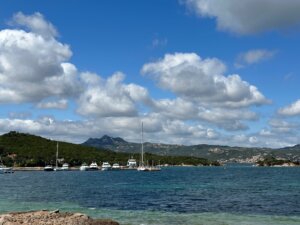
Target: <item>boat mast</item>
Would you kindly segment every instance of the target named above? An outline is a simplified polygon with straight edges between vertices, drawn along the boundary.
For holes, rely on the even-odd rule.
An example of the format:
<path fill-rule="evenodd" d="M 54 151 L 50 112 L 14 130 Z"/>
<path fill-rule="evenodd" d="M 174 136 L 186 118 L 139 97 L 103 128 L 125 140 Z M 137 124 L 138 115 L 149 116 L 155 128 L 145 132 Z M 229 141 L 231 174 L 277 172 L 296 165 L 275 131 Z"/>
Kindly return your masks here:
<path fill-rule="evenodd" d="M 58 143 L 57 141 L 57 145 L 56 158 L 56 168 L 58 168 Z"/>
<path fill-rule="evenodd" d="M 144 160 L 143 153 L 144 155 L 143 144 L 143 121 L 142 123 L 141 138 L 141 152 L 142 150 L 141 159 L 141 163 L 143 167 L 144 165 Z"/>

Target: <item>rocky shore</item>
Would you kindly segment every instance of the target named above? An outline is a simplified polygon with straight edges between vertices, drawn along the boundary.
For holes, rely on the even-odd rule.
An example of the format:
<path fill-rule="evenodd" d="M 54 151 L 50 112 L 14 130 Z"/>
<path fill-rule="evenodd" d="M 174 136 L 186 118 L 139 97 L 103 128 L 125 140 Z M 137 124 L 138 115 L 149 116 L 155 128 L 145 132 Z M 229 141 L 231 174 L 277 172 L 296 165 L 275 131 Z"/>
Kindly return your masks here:
<path fill-rule="evenodd" d="M 84 214 L 78 213 L 59 212 L 58 210 L 54 211 L 40 211 L 20 212 L 16 212 L 4 214 L 0 215 L 0 225 L 119 225 L 119 223 L 111 220 L 105 219 L 93 219 Z"/>

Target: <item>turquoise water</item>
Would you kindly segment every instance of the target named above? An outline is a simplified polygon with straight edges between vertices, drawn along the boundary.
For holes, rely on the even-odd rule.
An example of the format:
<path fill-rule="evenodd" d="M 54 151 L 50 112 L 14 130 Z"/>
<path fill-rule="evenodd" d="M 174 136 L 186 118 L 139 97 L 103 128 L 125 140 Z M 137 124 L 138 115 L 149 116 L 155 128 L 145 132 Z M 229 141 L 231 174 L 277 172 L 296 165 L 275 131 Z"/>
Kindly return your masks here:
<path fill-rule="evenodd" d="M 185 224 L 198 225 L 202 224 L 209 225 L 235 225 L 239 224 L 254 225 L 289 225 L 300 224 L 300 168 L 262 168 L 242 166 L 224 168 L 220 167 L 164 168 L 161 172 L 151 173 L 143 173 L 135 171 L 83 172 L 17 172 L 13 174 L 0 175 L 0 212 L 46 209 L 59 209 L 65 211 L 82 212 L 96 218 L 112 218 L 125 225 L 146 225 Z"/>

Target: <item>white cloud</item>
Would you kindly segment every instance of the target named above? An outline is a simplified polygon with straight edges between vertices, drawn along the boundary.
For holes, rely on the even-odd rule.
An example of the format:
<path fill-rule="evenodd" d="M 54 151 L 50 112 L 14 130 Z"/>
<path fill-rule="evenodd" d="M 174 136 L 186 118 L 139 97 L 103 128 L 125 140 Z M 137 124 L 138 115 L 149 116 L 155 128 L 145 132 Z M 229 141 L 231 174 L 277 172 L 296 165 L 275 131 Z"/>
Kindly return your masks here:
<path fill-rule="evenodd" d="M 68 45 L 63 44 L 59 42 L 53 37 L 49 38 L 33 31 L 27 32 L 23 30 L 17 30 L 7 29 L 0 31 L 0 103 L 10 103 L 33 102 L 37 102 L 52 96 L 65 98 L 75 96 L 80 89 L 80 85 L 78 82 L 77 70 L 75 66 L 67 62 L 70 58 L 72 53 Z M 38 27 L 39 22 L 44 33 L 49 29 L 43 26 L 50 26 L 48 22 L 44 21 L 41 15 L 26 16 L 22 14 L 17 14 L 24 23 L 33 24 Z M 55 35 L 49 31 L 48 35 Z"/>
<path fill-rule="evenodd" d="M 154 48 L 166 46 L 168 42 L 168 39 L 166 38 L 154 38 L 152 41 L 152 47 Z"/>
<path fill-rule="evenodd" d="M 300 125 L 299 123 L 295 122 L 291 122 L 280 119 L 271 119 L 269 122 L 269 124 L 273 130 L 274 131 L 281 134 L 294 132 L 294 131 L 299 129 Z"/>
<path fill-rule="evenodd" d="M 257 137 L 253 136 L 249 137 L 249 142 L 252 144 L 256 144 L 258 141 Z"/>
<path fill-rule="evenodd" d="M 103 117 L 136 116 L 138 113 L 136 105 L 140 102 L 147 101 L 148 99 L 148 93 L 146 89 L 140 86 L 133 84 L 124 84 L 122 83 L 124 79 L 125 75 L 119 72 L 114 74 L 106 80 L 101 79 L 98 75 L 89 73 L 83 73 L 81 77 L 82 81 L 85 82 L 86 86 L 85 90 L 81 95 L 78 102 L 79 106 L 77 112 L 82 115 L 89 116 Z"/>
<path fill-rule="evenodd" d="M 59 99 L 61 100 L 53 101 L 46 101 L 38 103 L 37 106 L 38 108 L 47 109 L 66 109 L 68 106 L 68 100 L 66 99 Z"/>
<path fill-rule="evenodd" d="M 37 12 L 31 15 L 25 15 L 21 12 L 17 12 L 19 13 L 14 14 L 13 18 L 11 22 L 12 25 L 19 25 L 27 28 L 34 33 L 42 35 L 43 37 L 50 38 L 55 37 L 59 34 L 58 33 L 56 29 L 51 23 L 46 21 L 44 17 L 41 13 Z"/>
<path fill-rule="evenodd" d="M 278 114 L 285 116 L 299 116 L 300 114 L 300 99 L 291 104 L 285 107 L 281 108 L 278 110 Z"/>
<path fill-rule="evenodd" d="M 276 53 L 276 51 L 272 51 L 264 49 L 256 49 L 254 50 L 250 50 L 246 52 L 240 54 L 237 59 L 236 64 L 235 62 L 236 67 L 244 67 L 242 66 L 258 63 L 267 60 L 273 57 Z"/>
<path fill-rule="evenodd" d="M 291 27 L 300 24 L 300 1 L 296 0 L 225 0 L 183 0 L 188 7 L 202 17 L 215 18 L 216 20 L 218 29 L 232 32 L 240 34 L 253 34 L 266 31 L 278 30 Z"/>
<path fill-rule="evenodd" d="M 167 143 L 188 145 L 205 143 L 206 144 L 214 144 L 235 146 L 256 147 L 271 147 L 276 148 L 294 145 L 300 142 L 299 135 L 293 135 L 274 129 L 271 134 L 267 131 L 256 133 L 248 134 L 227 135 L 219 132 L 211 128 L 200 125 L 196 123 L 189 123 L 179 120 L 171 120 L 158 113 L 154 113 L 139 117 L 108 117 L 79 121 L 59 121 L 52 117 L 42 117 L 36 120 L 28 119 L 18 119 L 14 118 L 8 119 L 0 119 L 0 133 L 5 133 L 12 130 L 39 135 L 49 138 L 57 140 L 67 141 L 75 143 L 82 143 L 90 137 L 101 137 L 104 133 L 115 137 L 119 136 L 128 141 L 140 143 L 141 120 L 144 122 L 144 140 L 155 143 Z M 277 126 L 290 126 L 291 125 L 278 122 Z"/>
<path fill-rule="evenodd" d="M 212 129 L 199 126 L 186 125 L 184 122 L 178 121 L 163 120 L 159 114 L 152 114 L 145 117 L 117 117 L 101 118 L 96 120 L 82 121 L 58 121 L 51 117 L 43 117 L 37 120 L 25 119 L 0 119 L 0 133 L 7 132 L 13 130 L 34 134 L 43 135 L 46 137 L 60 140 L 69 141 L 75 143 L 82 143 L 90 137 L 100 137 L 105 134 L 122 137 L 129 141 L 136 142 L 140 142 L 140 138 L 141 120 L 144 124 L 145 141 L 169 143 L 183 143 L 187 144 L 207 139 L 214 140 L 218 135 L 218 133 Z"/>
<path fill-rule="evenodd" d="M 202 121 L 207 122 L 220 128 L 227 130 L 244 130 L 248 128 L 242 121 L 245 120 L 249 121 L 253 121 L 258 119 L 258 115 L 255 113 L 247 110 L 241 109 L 227 109 L 215 107 L 201 106 L 201 104 L 179 98 L 173 100 L 169 99 L 163 99 L 155 101 L 153 99 L 152 104 L 153 110 L 158 113 L 165 116 L 166 118 L 185 121 L 187 120 Z"/>
<path fill-rule="evenodd" d="M 271 131 L 266 129 L 263 129 L 258 133 L 262 136 L 269 136 L 273 135 Z"/>
<path fill-rule="evenodd" d="M 196 53 L 177 53 L 173 54 L 166 54 L 164 58 L 152 63 L 145 64 L 142 69 L 142 74 L 147 74 L 158 82 L 159 86 L 173 92 L 181 98 L 200 102 L 204 104 L 235 108 L 236 107 L 247 107 L 253 105 L 260 105 L 268 103 L 268 101 L 258 90 L 255 86 L 249 84 L 241 79 L 239 75 L 233 74 L 235 75 L 224 76 L 223 74 L 226 68 L 224 64 L 219 60 L 215 58 L 201 59 Z"/>

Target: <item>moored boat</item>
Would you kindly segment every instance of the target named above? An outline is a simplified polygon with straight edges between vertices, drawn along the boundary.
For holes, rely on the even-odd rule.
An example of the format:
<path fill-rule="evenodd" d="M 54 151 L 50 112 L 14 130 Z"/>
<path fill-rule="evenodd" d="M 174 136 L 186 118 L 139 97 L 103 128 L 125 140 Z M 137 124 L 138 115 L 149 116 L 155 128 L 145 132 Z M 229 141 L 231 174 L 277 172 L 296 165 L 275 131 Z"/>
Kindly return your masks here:
<path fill-rule="evenodd" d="M 137 163 L 135 159 L 131 158 L 127 161 L 127 168 L 130 169 L 136 169 L 137 167 Z"/>
<path fill-rule="evenodd" d="M 111 169 L 111 165 L 107 162 L 103 162 L 102 166 L 101 167 L 102 172 L 103 171 L 107 171 Z"/>
<path fill-rule="evenodd" d="M 92 162 L 89 167 L 88 170 L 91 171 L 99 170 L 99 168 L 96 162 Z"/>
<path fill-rule="evenodd" d="M 138 167 L 137 166 L 137 171 L 146 171 L 144 172 L 152 171 L 150 172 L 155 171 L 161 171 L 161 170 L 160 166 L 153 166 L 153 160 L 152 162 L 152 166 L 149 166 L 147 162 L 147 165 L 145 165 L 144 160 L 144 153 L 143 136 L 143 123 L 142 123 L 141 140 L 141 161 Z"/>
<path fill-rule="evenodd" d="M 142 123 L 141 138 L 141 160 L 138 167 L 137 166 L 137 171 L 149 171 L 148 168 L 149 167 L 145 165 L 144 162 L 144 153 L 143 138 L 143 123 Z"/>
<path fill-rule="evenodd" d="M 44 167 L 44 171 L 49 171 L 47 172 L 51 171 L 54 171 L 54 169 L 52 165 L 47 165 Z"/>
<path fill-rule="evenodd" d="M 1 157 L 0 155 L 0 174 L 7 173 L 13 173 L 14 172 L 12 168 L 10 167 L 8 167 L 4 165 L 3 164 Z"/>
<path fill-rule="evenodd" d="M 12 168 L 11 167 L 7 167 L 3 165 L 0 165 L 0 174 L 7 173 L 13 173 L 14 172 Z"/>
<path fill-rule="evenodd" d="M 87 171 L 89 168 L 89 166 L 85 163 L 83 163 L 80 167 L 80 171 Z"/>
<path fill-rule="evenodd" d="M 114 163 L 112 166 L 112 170 L 120 170 L 121 168 L 119 164 L 118 163 Z"/>
<path fill-rule="evenodd" d="M 61 170 L 64 171 L 70 170 L 69 165 L 68 163 L 64 163 L 62 166 Z"/>

